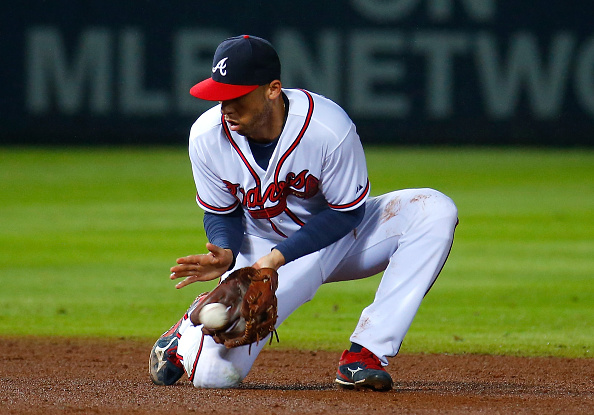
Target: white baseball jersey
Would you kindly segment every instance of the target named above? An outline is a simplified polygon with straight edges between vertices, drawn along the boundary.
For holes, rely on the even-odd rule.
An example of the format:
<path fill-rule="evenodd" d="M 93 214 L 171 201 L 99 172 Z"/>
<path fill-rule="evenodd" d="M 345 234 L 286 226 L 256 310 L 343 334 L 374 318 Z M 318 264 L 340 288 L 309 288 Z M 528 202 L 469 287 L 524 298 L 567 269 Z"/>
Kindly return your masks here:
<path fill-rule="evenodd" d="M 289 236 L 300 228 L 315 214 L 328 207 L 338 210 L 352 210 L 365 203 L 370 189 L 363 149 L 354 125 L 346 113 L 335 103 L 323 97 L 304 90 L 283 89 L 289 100 L 288 117 L 267 169 L 263 170 L 255 161 L 246 138 L 230 130 L 223 118 L 219 104 L 203 114 L 192 126 L 190 134 L 189 151 L 197 193 L 197 202 L 204 210 L 214 213 L 229 213 L 242 204 L 245 213 L 246 233 L 278 241 Z"/>

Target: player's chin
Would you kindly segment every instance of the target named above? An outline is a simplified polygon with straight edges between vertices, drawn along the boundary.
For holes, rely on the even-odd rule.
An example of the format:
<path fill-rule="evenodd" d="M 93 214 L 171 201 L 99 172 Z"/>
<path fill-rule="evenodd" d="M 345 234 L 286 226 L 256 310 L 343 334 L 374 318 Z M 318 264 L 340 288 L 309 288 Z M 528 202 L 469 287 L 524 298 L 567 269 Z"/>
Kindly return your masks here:
<path fill-rule="evenodd" d="M 245 137 L 249 137 L 249 133 L 244 129 L 240 127 L 239 127 L 230 130 L 237 134 L 241 135 Z"/>

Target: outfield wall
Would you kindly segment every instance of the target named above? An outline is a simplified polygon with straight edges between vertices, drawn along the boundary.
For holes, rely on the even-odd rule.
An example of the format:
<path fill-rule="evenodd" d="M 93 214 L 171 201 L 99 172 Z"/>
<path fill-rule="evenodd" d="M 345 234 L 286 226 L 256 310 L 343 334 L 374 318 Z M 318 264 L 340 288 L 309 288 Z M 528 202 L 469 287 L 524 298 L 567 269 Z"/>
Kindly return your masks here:
<path fill-rule="evenodd" d="M 404 144 L 455 144 L 594 145 L 594 3 L 572 1 L 552 2 L 501 0 L 454 0 L 232 1 L 220 2 L 198 1 L 24 0 L 5 7 L 1 16 L 2 66 L 0 144 L 183 144 L 193 119 L 208 106 L 187 94 L 190 86 L 208 76 L 215 47 L 224 38 L 246 32 L 268 38 L 277 48 L 283 62 L 283 84 L 288 87 L 302 87 L 322 93 L 340 103 L 356 122 L 364 142 Z"/>

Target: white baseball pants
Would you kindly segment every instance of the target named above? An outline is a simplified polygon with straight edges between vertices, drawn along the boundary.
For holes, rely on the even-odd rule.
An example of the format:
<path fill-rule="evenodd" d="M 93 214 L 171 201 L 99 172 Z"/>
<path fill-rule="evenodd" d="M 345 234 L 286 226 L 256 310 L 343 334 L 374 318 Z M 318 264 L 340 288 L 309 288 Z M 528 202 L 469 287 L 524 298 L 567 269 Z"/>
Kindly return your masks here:
<path fill-rule="evenodd" d="M 405 189 L 370 198 L 367 202 L 365 218 L 355 230 L 328 247 L 287 264 L 279 269 L 278 306 L 278 326 L 297 308 L 312 298 L 321 284 L 369 277 L 384 272 L 373 302 L 363 311 L 350 340 L 363 346 L 380 358 L 382 364 L 388 365 L 387 358 L 396 355 L 424 296 L 437 278 L 449 254 L 458 220 L 456 207 L 450 198 L 433 189 Z M 210 336 L 203 336 L 200 326 L 193 326 L 188 318 L 181 326 L 178 351 L 185 369 L 194 386 L 202 388 L 223 388 L 236 386 L 246 377 L 259 353 L 268 340 L 252 345 L 250 354 L 247 346 L 229 349 L 215 343 Z M 237 259 L 236 268 L 252 265 L 259 258 L 269 252 L 276 243 L 255 236 L 247 235 Z"/>

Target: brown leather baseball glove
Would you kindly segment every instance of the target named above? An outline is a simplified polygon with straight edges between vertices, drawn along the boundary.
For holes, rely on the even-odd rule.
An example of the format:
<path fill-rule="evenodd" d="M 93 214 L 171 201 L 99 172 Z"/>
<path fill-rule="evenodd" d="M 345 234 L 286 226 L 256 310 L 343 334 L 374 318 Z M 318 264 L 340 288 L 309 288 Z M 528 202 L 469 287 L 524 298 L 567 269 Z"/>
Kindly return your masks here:
<path fill-rule="evenodd" d="M 274 269 L 268 268 L 256 269 L 252 267 L 246 267 L 234 271 L 214 289 L 201 299 L 198 306 L 191 312 L 190 319 L 194 325 L 202 324 L 199 319 L 200 310 L 206 305 L 213 303 L 221 303 L 227 306 L 228 322 L 221 328 L 215 330 L 202 327 L 203 334 L 212 336 L 216 343 L 223 344 L 228 348 L 257 343 L 271 333 L 275 334 L 278 342 L 275 326 L 277 319 L 277 299 L 275 293 L 278 286 L 278 274 Z"/>

